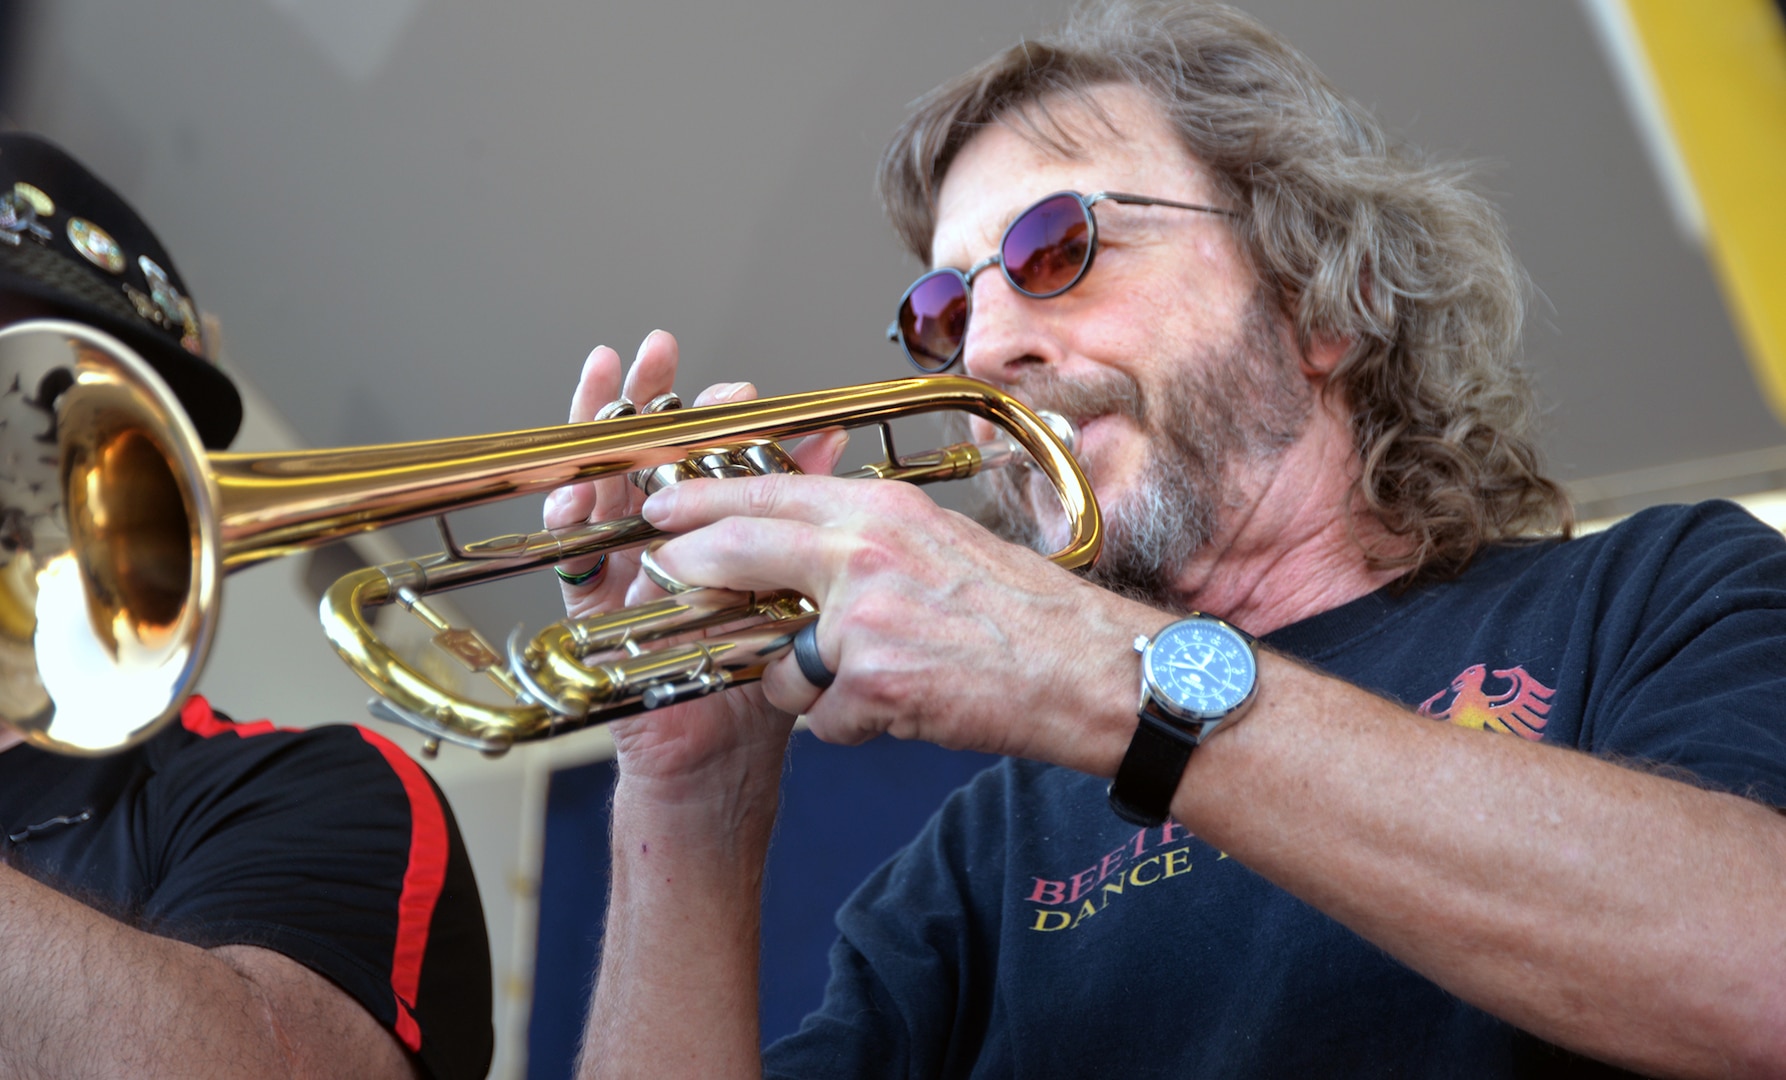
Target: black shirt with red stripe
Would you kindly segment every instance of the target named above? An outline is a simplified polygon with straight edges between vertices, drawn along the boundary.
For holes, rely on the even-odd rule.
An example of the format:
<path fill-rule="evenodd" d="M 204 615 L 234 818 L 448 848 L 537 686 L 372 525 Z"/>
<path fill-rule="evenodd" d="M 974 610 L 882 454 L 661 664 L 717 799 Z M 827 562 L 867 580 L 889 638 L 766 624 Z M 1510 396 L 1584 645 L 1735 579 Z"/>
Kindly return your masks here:
<path fill-rule="evenodd" d="M 22 745 L 0 754 L 0 857 L 39 880 L 139 929 L 203 947 L 249 944 L 278 952 L 331 979 L 387 1026 L 437 1080 L 485 1077 L 493 1052 L 491 973 L 486 928 L 469 860 L 447 802 L 419 766 L 386 738 L 359 727 L 277 729 L 271 722 L 236 724 L 196 697 L 183 708 L 182 721 L 131 751 L 100 758 L 65 757 Z"/>

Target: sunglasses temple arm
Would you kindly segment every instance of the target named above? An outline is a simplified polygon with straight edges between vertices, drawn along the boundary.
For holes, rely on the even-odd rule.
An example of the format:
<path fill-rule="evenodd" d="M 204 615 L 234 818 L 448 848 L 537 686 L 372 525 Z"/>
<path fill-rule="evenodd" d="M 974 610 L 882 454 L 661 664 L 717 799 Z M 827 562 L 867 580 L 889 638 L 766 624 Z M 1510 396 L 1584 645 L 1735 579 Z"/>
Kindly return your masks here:
<path fill-rule="evenodd" d="M 1230 217 L 1238 219 L 1243 216 L 1239 211 L 1208 205 L 1187 203 L 1120 192 L 1101 192 L 1085 197 L 1082 203 L 1087 209 L 1099 202 L 1108 201 L 1121 204 L 1163 206 Z"/>

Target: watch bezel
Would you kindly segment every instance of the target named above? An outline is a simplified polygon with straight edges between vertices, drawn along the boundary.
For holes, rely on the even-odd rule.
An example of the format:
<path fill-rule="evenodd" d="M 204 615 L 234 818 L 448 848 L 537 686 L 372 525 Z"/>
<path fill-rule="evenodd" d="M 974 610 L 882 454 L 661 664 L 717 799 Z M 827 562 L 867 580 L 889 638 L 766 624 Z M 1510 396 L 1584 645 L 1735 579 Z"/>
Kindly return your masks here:
<path fill-rule="evenodd" d="M 1224 721 L 1244 711 L 1253 701 L 1258 685 L 1258 660 L 1253 637 L 1218 617 L 1197 613 L 1164 626 L 1150 638 L 1142 652 L 1142 681 L 1146 706 L 1151 706 L 1158 715 L 1173 722 L 1199 742 Z M 1245 694 L 1239 701 L 1219 711 L 1207 712 L 1180 703 L 1155 675 L 1154 660 L 1161 641 L 1187 625 L 1209 629 L 1229 635 L 1243 648 L 1250 662 L 1250 681 Z"/>

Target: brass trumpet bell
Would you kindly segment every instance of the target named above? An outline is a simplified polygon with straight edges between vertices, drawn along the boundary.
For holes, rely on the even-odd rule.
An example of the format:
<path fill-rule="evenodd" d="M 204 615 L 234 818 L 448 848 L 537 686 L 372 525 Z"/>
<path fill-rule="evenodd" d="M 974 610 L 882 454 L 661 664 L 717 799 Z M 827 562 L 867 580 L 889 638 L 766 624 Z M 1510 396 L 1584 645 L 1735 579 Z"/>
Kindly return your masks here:
<path fill-rule="evenodd" d="M 202 443 L 170 390 L 149 364 L 115 338 L 75 323 L 41 319 L 0 329 L 0 580 L 0 719 L 39 746 L 67 753 L 103 753 L 137 743 L 178 711 L 202 667 L 215 629 L 221 565 L 209 555 L 221 549 L 215 487 L 205 466 Z"/>
<path fill-rule="evenodd" d="M 920 378 L 500 434 L 381 446 L 261 454 L 207 453 L 171 392 L 148 364 L 115 338 L 71 322 L 35 319 L 0 331 L 0 445 L 0 720 L 45 749 L 97 754 L 140 743 L 176 715 L 202 668 L 217 622 L 221 578 L 235 569 L 377 528 L 607 476 L 685 464 L 698 474 L 717 463 L 774 460 L 752 449 L 831 428 L 879 427 L 888 457 L 858 475 L 919 482 L 962 477 L 994 464 L 1027 463 L 1043 472 L 1060 496 L 1070 536 L 1053 561 L 1074 568 L 1095 559 L 1102 527 L 1090 486 L 1058 434 L 1017 400 L 978 380 L 951 376 Z M 320 615 L 342 659 L 376 690 L 375 714 L 487 752 L 753 680 L 816 612 L 801 597 L 698 590 L 653 606 L 558 624 L 503 654 L 431 613 L 428 594 L 497 579 L 650 539 L 656 532 L 637 518 L 457 545 L 440 554 L 354 572 L 327 590 Z M 363 612 L 396 602 L 435 622 L 453 652 L 515 699 L 513 706 L 487 706 L 439 688 L 377 639 Z M 995 445 L 950 447 L 906 458 L 894 453 L 886 424 L 894 418 L 939 410 L 965 411 L 996 424 L 1006 435 Z M 724 637 L 701 636 L 708 627 L 747 615 L 765 623 Z"/>

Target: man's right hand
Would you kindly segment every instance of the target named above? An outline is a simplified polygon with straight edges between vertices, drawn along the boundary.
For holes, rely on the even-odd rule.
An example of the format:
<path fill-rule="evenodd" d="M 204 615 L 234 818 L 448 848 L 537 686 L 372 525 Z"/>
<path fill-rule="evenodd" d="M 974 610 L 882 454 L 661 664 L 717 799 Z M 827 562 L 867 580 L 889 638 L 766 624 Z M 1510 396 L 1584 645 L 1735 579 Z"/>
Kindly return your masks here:
<path fill-rule="evenodd" d="M 794 718 L 768 704 L 758 687 L 750 685 L 611 723 L 622 775 L 652 788 L 654 796 L 676 801 L 729 798 L 746 776 L 777 777 Z M 604 404 L 624 397 L 641 405 L 673 389 L 679 355 L 675 337 L 659 329 L 645 338 L 630 369 L 625 371 L 618 353 L 605 346 L 594 349 L 585 360 L 570 411 L 571 423 L 591 421 Z M 563 584 L 566 611 L 572 617 L 598 614 L 665 595 L 641 573 L 636 550 L 610 551 L 603 573 L 583 585 Z M 544 522 L 548 528 L 562 528 L 586 521 L 603 521 L 637 514 L 646 495 L 622 475 L 555 490 L 545 503 Z M 830 473 L 845 441 L 837 434 L 810 438 L 789 450 L 803 471 Z M 701 392 L 694 406 L 754 399 L 756 387 L 744 382 L 714 385 Z M 596 560 L 586 557 L 562 566 L 572 577 L 587 570 Z"/>

